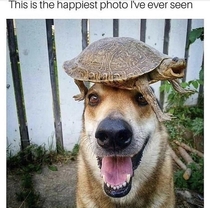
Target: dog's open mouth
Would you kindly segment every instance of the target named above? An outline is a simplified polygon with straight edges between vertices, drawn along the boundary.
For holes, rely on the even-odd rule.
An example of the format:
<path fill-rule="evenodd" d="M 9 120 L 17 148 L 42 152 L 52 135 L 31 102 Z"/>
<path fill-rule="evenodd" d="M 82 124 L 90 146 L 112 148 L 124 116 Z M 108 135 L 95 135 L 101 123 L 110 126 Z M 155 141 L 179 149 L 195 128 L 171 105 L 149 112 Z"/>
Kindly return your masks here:
<path fill-rule="evenodd" d="M 124 196 L 130 191 L 131 187 L 131 178 L 133 175 L 132 161 L 130 157 L 103 157 L 102 160 L 101 174 L 103 178 L 104 182 L 104 190 L 106 194 L 112 197 L 122 197 Z"/>
<path fill-rule="evenodd" d="M 102 157 L 97 157 L 98 159 L 99 168 L 101 169 L 101 176 L 103 177 L 104 185 L 104 190 L 107 195 L 111 197 L 120 198 L 118 197 L 123 197 L 129 193 L 131 189 L 132 185 L 132 178 L 134 175 L 134 171 L 139 165 L 141 161 L 143 154 L 143 152 L 148 141 L 148 139 L 147 139 L 144 144 L 142 148 L 137 154 L 132 157 L 115 156 L 109 157 L 109 156 L 101 158 Z"/>

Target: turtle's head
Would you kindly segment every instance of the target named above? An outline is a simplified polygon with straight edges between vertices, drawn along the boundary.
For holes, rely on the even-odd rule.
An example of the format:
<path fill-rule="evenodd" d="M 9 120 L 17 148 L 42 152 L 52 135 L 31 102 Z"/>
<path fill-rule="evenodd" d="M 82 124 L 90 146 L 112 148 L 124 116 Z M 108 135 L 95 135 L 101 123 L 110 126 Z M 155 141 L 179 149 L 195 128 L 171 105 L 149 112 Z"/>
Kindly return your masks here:
<path fill-rule="evenodd" d="M 161 80 L 171 80 L 179 78 L 182 78 L 184 75 L 184 71 L 186 67 L 186 62 L 184 59 L 180 59 L 176 57 L 174 58 L 169 58 L 163 59 L 163 60 L 158 67 L 154 70 L 150 72 L 151 83 Z"/>
<path fill-rule="evenodd" d="M 171 68 L 173 75 L 173 76 L 177 76 L 175 77 L 180 78 L 184 76 L 184 71 L 186 68 L 186 63 L 185 59 L 179 59 L 178 57 L 174 57 L 169 65 L 169 68 Z"/>

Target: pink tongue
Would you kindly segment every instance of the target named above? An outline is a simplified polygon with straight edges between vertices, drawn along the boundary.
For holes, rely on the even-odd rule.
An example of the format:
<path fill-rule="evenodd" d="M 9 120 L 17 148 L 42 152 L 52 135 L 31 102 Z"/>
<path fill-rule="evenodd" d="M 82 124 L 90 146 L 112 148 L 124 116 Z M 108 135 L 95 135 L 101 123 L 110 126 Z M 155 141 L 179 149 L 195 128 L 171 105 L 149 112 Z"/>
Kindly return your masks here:
<path fill-rule="evenodd" d="M 118 186 L 116 185 L 121 185 L 125 182 L 127 178 L 127 174 L 133 175 L 132 162 L 130 157 L 105 157 L 102 159 L 102 163 L 101 172 L 102 176 L 105 176 L 105 180 L 108 184 Z"/>

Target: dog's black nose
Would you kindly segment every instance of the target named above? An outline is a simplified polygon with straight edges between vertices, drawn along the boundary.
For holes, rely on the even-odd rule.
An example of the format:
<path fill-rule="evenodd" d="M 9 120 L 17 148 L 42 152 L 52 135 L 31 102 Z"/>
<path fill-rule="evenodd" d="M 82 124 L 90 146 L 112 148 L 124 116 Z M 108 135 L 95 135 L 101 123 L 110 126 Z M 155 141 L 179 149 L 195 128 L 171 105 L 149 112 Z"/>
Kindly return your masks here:
<path fill-rule="evenodd" d="M 123 149 L 127 147 L 131 143 L 132 137 L 132 130 L 130 125 L 125 121 L 121 119 L 115 119 L 107 118 L 103 120 L 99 123 L 99 124 L 95 134 L 95 138 L 96 138 L 99 145 L 105 149 L 110 150 L 118 151 Z"/>

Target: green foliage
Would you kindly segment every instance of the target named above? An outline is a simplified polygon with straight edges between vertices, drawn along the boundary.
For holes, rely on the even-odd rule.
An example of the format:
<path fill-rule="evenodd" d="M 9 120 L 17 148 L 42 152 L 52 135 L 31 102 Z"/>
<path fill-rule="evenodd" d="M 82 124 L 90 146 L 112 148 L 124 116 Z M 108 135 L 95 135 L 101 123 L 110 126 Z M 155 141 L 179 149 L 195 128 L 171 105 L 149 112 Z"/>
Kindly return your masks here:
<path fill-rule="evenodd" d="M 22 191 L 18 193 L 16 193 L 16 196 L 17 200 L 23 202 L 25 206 L 23 207 L 34 208 L 41 208 L 42 206 L 42 202 L 40 201 L 40 197 L 39 193 L 38 193 L 34 190 L 33 185 L 32 175 L 30 173 L 26 172 L 22 175 L 21 180 Z"/>
<path fill-rule="evenodd" d="M 57 166 L 53 165 L 48 165 L 48 168 L 52 171 L 58 171 L 58 170 Z"/>
<path fill-rule="evenodd" d="M 175 171 L 174 178 L 175 186 L 179 188 L 184 188 L 192 190 L 197 191 L 202 194 L 204 193 L 204 178 L 203 180 L 204 172 L 204 162 L 203 158 L 196 159 L 199 160 L 197 164 L 193 163 L 189 164 L 190 165 L 186 166 L 192 170 L 192 174 L 188 181 L 183 178 L 184 170 L 180 170 L 176 172 Z"/>
<path fill-rule="evenodd" d="M 176 139 L 177 140 L 186 142 L 189 146 L 193 146 L 190 140 L 186 140 L 186 131 L 192 132 L 193 137 L 198 135 L 203 137 L 204 133 L 204 107 L 203 109 L 204 100 L 203 102 L 204 96 L 200 93 L 198 99 L 197 105 L 193 106 L 186 106 L 185 104 L 187 100 L 193 94 L 189 93 L 181 94 L 175 91 L 169 82 L 165 81 L 165 83 L 160 87 L 160 91 L 167 94 L 167 102 L 166 111 L 172 114 L 175 118 L 165 123 L 169 133 L 169 135 L 172 140 Z M 193 160 L 198 164 L 192 163 L 187 166 L 192 170 L 192 174 L 188 181 L 183 178 L 184 171 L 180 170 L 176 171 L 174 175 L 175 186 L 180 188 L 184 188 L 193 190 L 203 194 L 204 190 L 204 163 L 203 158 L 193 155 Z M 195 91 L 193 93 L 198 93 L 199 89 L 204 83 L 204 67 L 202 62 L 201 67 L 199 74 L 199 79 L 188 81 L 190 82 L 182 82 L 181 85 L 184 89 L 190 89 Z M 204 27 L 200 28 L 197 28 L 191 31 L 189 35 L 189 41 L 188 39 L 187 49 L 189 49 L 190 45 L 198 39 L 202 41 L 204 40 Z"/>
<path fill-rule="evenodd" d="M 200 28 L 193 29 L 189 34 L 189 37 L 187 45 L 187 49 L 189 49 L 190 45 L 196 41 L 198 39 L 200 39 L 202 42 L 204 39 L 204 27 L 200 27 Z"/>
<path fill-rule="evenodd" d="M 41 164 L 42 164 L 45 157 L 46 151 L 44 147 L 45 146 L 41 146 L 35 145 L 34 144 L 29 146 L 24 150 L 19 152 L 17 155 L 9 157 L 7 161 L 7 166 L 10 170 L 15 169 L 19 169 L 19 171 L 29 172 L 38 171 L 41 169 Z"/>
<path fill-rule="evenodd" d="M 204 83 L 204 68 L 202 63 L 201 69 L 199 73 L 199 77 L 200 83 L 202 86 Z"/>
<path fill-rule="evenodd" d="M 182 126 L 186 128 L 191 130 L 194 134 L 195 135 L 203 135 L 204 127 L 204 117 L 203 119 L 204 114 L 203 105 L 187 106 L 185 104 L 186 100 L 193 94 L 191 93 L 187 93 L 183 94 L 176 92 L 170 84 L 170 83 L 166 81 L 161 87 L 160 91 L 162 92 L 163 91 L 168 93 L 166 111 L 170 113 L 175 117 L 172 121 L 166 122 L 166 126 L 168 127 L 168 130 L 172 139 L 182 138 L 184 132 L 181 131 L 185 129 L 181 129 L 176 127 L 178 126 Z M 197 89 L 198 89 L 202 82 L 202 80 L 192 80 L 194 81 L 185 82 L 181 83 L 181 86 L 186 89 L 192 88 L 196 94 Z M 199 98 L 203 100 L 203 97 Z M 204 103 L 201 100 L 200 103 Z"/>
<path fill-rule="evenodd" d="M 24 207 L 37 208 L 42 207 L 39 194 L 34 190 L 33 186 L 32 173 L 35 172 L 41 171 L 41 167 L 46 154 L 46 150 L 45 150 L 44 146 L 33 145 L 29 145 L 24 151 L 21 151 L 16 155 L 7 159 L 7 166 L 10 171 L 12 170 L 16 170 L 17 174 L 21 175 L 21 184 L 22 190 L 18 193 L 16 193 L 17 200 L 22 202 L 24 205 Z"/>
<path fill-rule="evenodd" d="M 181 94 L 182 93 L 177 93 L 172 86 L 168 81 L 165 81 L 160 87 L 160 92 L 164 92 L 168 94 L 167 99 L 167 109 L 170 109 L 170 111 L 173 111 L 169 113 L 173 113 L 174 110 L 179 107 L 184 105 L 184 104 L 189 97 L 190 97 L 191 93 Z M 190 84 L 186 82 L 183 82 L 182 84 L 181 82 L 181 86 L 186 89 L 188 85 L 189 87 L 190 85 Z"/>
<path fill-rule="evenodd" d="M 72 154 L 73 156 L 77 156 L 77 155 L 79 151 L 79 145 L 77 144 L 75 144 L 74 149 L 73 147 Z"/>
<path fill-rule="evenodd" d="M 200 86 L 204 84 L 204 67 L 202 62 L 201 67 L 199 74 L 199 79 L 189 81 L 180 83 L 181 87 L 188 90 L 190 89 L 193 92 L 185 93 L 179 93 L 175 91 L 171 84 L 166 80 L 160 87 L 160 92 L 163 92 L 167 94 L 167 102 L 166 111 L 172 114 L 175 118 L 171 122 L 167 122 L 166 125 L 168 128 L 171 138 L 175 139 L 183 137 L 183 133 L 179 128 L 175 128 L 178 126 L 182 126 L 193 131 L 194 135 L 203 135 L 204 129 L 204 116 L 203 101 L 204 97 L 200 92 L 198 99 L 197 105 L 193 106 L 186 106 L 185 104 L 192 94 L 198 93 Z M 198 38 L 203 39 L 203 28 L 199 28 L 194 30 L 190 33 L 191 40 L 190 45 Z"/>
<path fill-rule="evenodd" d="M 75 156 L 77 155 L 78 149 L 78 145 L 76 145 L 72 152 L 63 151 L 62 154 L 59 154 L 55 151 L 47 151 L 44 145 L 40 146 L 33 144 L 24 149 L 14 156 L 10 156 L 7 161 L 7 166 L 8 170 L 13 172 L 21 176 L 21 184 L 22 190 L 18 193 L 16 193 L 17 200 L 22 202 L 24 205 L 24 207 L 33 208 L 42 208 L 42 202 L 40 199 L 40 195 L 34 190 L 34 186 L 32 178 L 34 172 L 41 172 L 43 165 L 47 165 L 51 171 L 58 171 L 57 166 L 52 163 L 59 162 L 65 162 L 71 160 L 75 160 Z"/>
<path fill-rule="evenodd" d="M 204 133 L 204 120 L 205 119 L 201 118 L 198 117 L 194 119 L 191 124 L 191 129 L 194 133 L 195 136 L 199 135 L 203 135 Z"/>
<path fill-rule="evenodd" d="M 39 201 L 40 196 L 37 192 L 35 195 L 32 191 L 28 190 L 24 191 L 23 191 L 19 193 L 16 193 L 16 196 L 18 201 L 22 201 L 24 203 L 24 207 L 33 208 L 42 208 L 42 204 L 40 203 L 43 203 Z"/>

